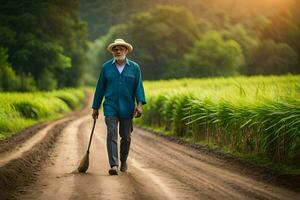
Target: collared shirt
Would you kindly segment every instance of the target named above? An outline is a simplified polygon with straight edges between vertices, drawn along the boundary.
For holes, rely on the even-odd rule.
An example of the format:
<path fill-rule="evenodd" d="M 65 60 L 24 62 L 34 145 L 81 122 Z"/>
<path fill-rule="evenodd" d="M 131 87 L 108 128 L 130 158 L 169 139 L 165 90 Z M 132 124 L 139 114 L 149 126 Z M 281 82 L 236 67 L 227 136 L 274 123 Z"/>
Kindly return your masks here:
<path fill-rule="evenodd" d="M 105 97 L 104 104 L 103 102 L 104 114 L 106 116 L 114 116 L 122 118 L 132 118 L 134 113 L 135 102 L 140 102 L 146 104 L 145 96 L 144 91 L 140 69 L 138 64 L 126 58 L 126 63 L 122 72 L 119 73 L 114 59 L 112 59 L 103 64 L 97 84 L 94 96 L 92 107 L 94 109 L 99 109 L 104 96 Z"/>

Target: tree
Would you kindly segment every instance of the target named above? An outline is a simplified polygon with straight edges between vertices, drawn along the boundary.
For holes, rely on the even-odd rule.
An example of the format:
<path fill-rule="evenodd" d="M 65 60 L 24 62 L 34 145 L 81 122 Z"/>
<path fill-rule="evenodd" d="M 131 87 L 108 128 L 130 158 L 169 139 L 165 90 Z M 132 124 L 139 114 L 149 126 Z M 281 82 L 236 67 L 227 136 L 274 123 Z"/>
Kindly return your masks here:
<path fill-rule="evenodd" d="M 127 55 L 131 58 L 135 60 L 141 65 L 144 79 L 159 79 L 164 78 L 179 77 L 183 75 L 181 69 L 183 57 L 184 53 L 188 51 L 197 37 L 198 31 L 197 25 L 193 16 L 187 9 L 168 6 L 159 6 L 147 12 L 142 12 L 131 17 L 126 24 L 116 26 L 112 27 L 107 36 L 102 38 L 102 42 L 101 49 L 96 50 L 102 54 L 99 58 L 101 63 L 110 57 L 106 50 L 106 46 L 116 38 L 123 38 L 133 44 L 134 48 L 134 53 Z"/>
<path fill-rule="evenodd" d="M 278 74 L 295 73 L 299 70 L 297 69 L 298 65 L 298 56 L 296 52 L 289 45 L 285 43 L 277 43 L 270 39 L 268 40 L 264 40 L 258 47 L 254 52 L 253 59 L 251 64 L 252 68 L 250 70 L 250 74 Z"/>
<path fill-rule="evenodd" d="M 10 65 L 7 61 L 7 57 L 8 57 L 6 52 L 7 52 L 5 48 L 0 47 L 0 91 L 12 91 L 18 89 L 18 88 L 20 84 L 19 78 L 15 73 L 13 69 L 12 69 Z"/>
<path fill-rule="evenodd" d="M 271 39 L 275 42 L 278 43 L 285 43 L 289 45 L 289 47 L 293 49 L 298 55 L 298 65 L 300 65 L 300 34 L 299 5 L 300 5 L 299 1 L 295 1 L 293 5 L 295 6 L 290 9 L 291 10 L 286 10 L 279 13 L 271 17 L 269 26 L 266 27 L 262 34 L 262 40 L 266 40 Z M 298 66 L 297 71 L 297 73 L 300 73 L 300 66 Z"/>
<path fill-rule="evenodd" d="M 185 56 L 185 61 L 187 66 L 189 67 L 187 73 L 188 76 L 196 77 L 217 76 L 227 76 L 236 75 L 240 73 L 240 68 L 244 63 L 244 56 L 240 45 L 236 41 L 232 40 L 225 40 L 219 32 L 215 31 L 211 31 L 204 34 L 200 39 L 196 41 L 194 47 Z"/>
<path fill-rule="evenodd" d="M 230 40 L 228 39 L 234 40 L 239 43 L 242 49 L 242 51 L 244 55 L 245 61 L 243 66 L 241 66 L 241 72 L 242 74 L 246 74 L 248 73 L 248 69 L 252 67 L 251 65 L 251 61 L 253 53 L 257 48 L 260 42 L 260 41 L 257 35 L 253 33 L 254 32 L 250 30 L 245 27 L 245 26 L 241 24 L 236 24 L 238 25 L 232 26 L 227 30 L 224 30 L 222 33 L 225 40 Z"/>
<path fill-rule="evenodd" d="M 295 0 L 275 1 L 271 0 L 257 1 L 249 1 L 229 0 L 225 1 L 209 0 L 154 0 L 150 1 L 144 0 L 128 0 L 124 1 L 114 0 L 87 0 L 81 2 L 81 13 L 84 19 L 90 22 L 89 27 L 92 39 L 97 38 L 95 45 L 91 45 L 94 52 L 97 52 L 98 61 L 93 61 L 94 68 L 93 72 L 98 72 L 102 62 L 112 56 L 105 50 L 107 44 L 117 38 L 123 38 L 132 43 L 137 50 L 128 56 L 138 61 L 143 69 L 143 75 L 145 79 L 154 79 L 182 77 L 186 75 L 193 76 L 201 76 L 194 73 L 194 68 L 190 66 L 186 59 L 184 59 L 184 55 L 191 50 L 196 40 L 202 40 L 198 38 L 207 32 L 215 30 L 219 31 L 222 36 L 221 44 L 231 41 L 237 55 L 241 55 L 236 58 L 225 57 L 232 60 L 236 59 L 235 63 L 245 63 L 235 65 L 234 69 L 229 69 L 232 67 L 226 67 L 220 61 L 214 64 L 220 65 L 215 69 L 223 68 L 223 72 L 219 73 L 211 72 L 210 75 L 215 74 L 253 74 L 254 63 L 259 64 L 258 62 L 254 62 L 255 51 L 259 49 L 261 41 L 271 39 L 277 43 L 287 43 L 298 55 L 298 63 L 300 63 L 300 22 L 299 1 Z M 300 73 L 300 64 L 297 64 L 291 73 Z M 120 9 L 117 15 L 114 9 L 123 7 L 126 3 L 126 9 Z M 216 54 L 211 60 L 216 60 L 219 55 Z M 168 6 L 155 6 L 164 4 Z M 238 50 L 240 45 L 241 51 Z M 224 64 L 226 59 L 223 59 Z"/>
<path fill-rule="evenodd" d="M 55 1 L 47 0 L 43 1 L 1 0 L 0 5 L 0 45 L 7 49 L 8 59 L 8 63 L 10 63 L 12 68 L 26 83 L 30 84 L 37 83 L 37 88 L 44 90 L 56 89 L 52 86 L 64 87 L 77 86 L 82 82 L 83 76 L 83 65 L 85 58 L 85 44 L 86 40 L 85 35 L 85 24 L 80 20 L 78 10 L 78 0 L 65 0 Z M 28 85 L 20 90 L 26 90 L 26 88 L 35 88 Z"/>

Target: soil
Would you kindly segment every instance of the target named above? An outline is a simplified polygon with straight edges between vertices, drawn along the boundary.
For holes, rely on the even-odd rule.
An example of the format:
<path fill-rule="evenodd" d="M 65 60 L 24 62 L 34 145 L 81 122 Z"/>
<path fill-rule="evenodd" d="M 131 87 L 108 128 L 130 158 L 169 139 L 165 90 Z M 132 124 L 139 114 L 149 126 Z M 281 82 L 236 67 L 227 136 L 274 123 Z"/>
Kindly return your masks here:
<path fill-rule="evenodd" d="M 25 142 L 28 139 L 37 132 L 43 128 L 48 124 L 45 123 L 39 123 L 41 124 L 37 124 L 24 129 L 21 131 L 8 138 L 4 140 L 0 140 L 0 153 L 2 153 L 8 151 L 13 150 L 15 146 Z"/>
<path fill-rule="evenodd" d="M 150 132 L 166 139 L 167 140 L 192 148 L 200 153 L 209 155 L 222 160 L 227 163 L 226 167 L 240 171 L 243 171 L 243 175 L 247 175 L 259 180 L 271 183 L 271 184 L 276 185 L 280 187 L 285 187 L 296 192 L 300 192 L 300 174 L 288 174 L 277 171 L 266 166 L 243 159 L 240 158 L 229 153 L 225 153 L 224 151 L 217 149 L 212 149 L 205 145 L 200 144 L 196 144 L 189 142 L 177 137 L 165 135 L 165 134 L 160 132 L 154 131 L 148 128 L 138 127 L 141 129 Z"/>
<path fill-rule="evenodd" d="M 81 159 L 85 154 L 93 122 L 90 109 L 86 107 L 83 111 L 72 114 L 62 119 L 44 125 L 39 128 L 31 128 L 34 133 L 29 134 L 24 131 L 24 139 L 15 142 L 11 141 L 10 148 L 0 151 L 0 199 L 73 199 L 154 199 L 231 199 L 300 199 L 299 186 L 299 179 L 294 180 L 279 176 L 265 169 L 251 165 L 218 153 L 214 153 L 207 149 L 192 145 L 173 138 L 169 139 L 140 128 L 135 127 L 132 136 L 132 142 L 128 162 L 128 172 L 119 172 L 119 176 L 112 176 L 108 174 L 109 167 L 106 148 L 106 128 L 102 116 L 97 121 L 94 136 L 91 146 L 89 157 L 90 162 L 87 173 L 81 174 L 76 171 Z M 277 180 L 279 179 L 291 181 L 293 184 L 286 184 Z"/>

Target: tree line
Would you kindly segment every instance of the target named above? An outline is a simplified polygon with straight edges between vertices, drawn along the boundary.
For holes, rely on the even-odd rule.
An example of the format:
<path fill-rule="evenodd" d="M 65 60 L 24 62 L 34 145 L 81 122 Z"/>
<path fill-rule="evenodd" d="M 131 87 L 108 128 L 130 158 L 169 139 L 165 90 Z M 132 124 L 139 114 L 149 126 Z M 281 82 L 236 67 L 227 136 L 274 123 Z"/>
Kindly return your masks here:
<path fill-rule="evenodd" d="M 33 0 L 29 1 L 19 0 L 0 0 L 0 91 L 23 91 L 50 90 L 66 87 L 75 87 L 95 81 L 101 68 L 102 63 L 111 56 L 106 50 L 106 46 L 116 38 L 123 38 L 133 44 L 134 52 L 129 54 L 129 58 L 136 60 L 141 66 L 144 79 L 165 79 L 186 77 L 229 76 L 243 74 L 247 75 L 258 74 L 277 74 L 300 73 L 300 18 L 299 13 L 300 2 L 295 0 L 275 1 L 270 0 L 260 1 L 249 1 L 229 0 L 225 1 L 209 0 L 121 0 Z"/>
<path fill-rule="evenodd" d="M 69 0 L 33 0 L 29 1 L 19 0 L 0 0 L 0 91 L 8 91 L 15 90 L 22 91 L 51 90 L 64 87 L 75 87 L 81 85 L 83 80 L 86 43 L 86 24 L 80 19 L 79 10 L 79 1 Z"/>
<path fill-rule="evenodd" d="M 101 32 L 105 34 L 99 36 L 91 46 L 89 55 L 91 62 L 93 75 L 100 71 L 102 62 L 111 57 L 105 49 L 108 43 L 112 42 L 115 38 L 123 38 L 133 44 L 135 50 L 129 57 L 140 63 L 142 69 L 143 77 L 148 80 L 187 77 L 228 76 L 243 74 L 248 75 L 261 74 L 265 75 L 273 74 L 300 73 L 300 30 L 299 13 L 298 9 L 300 5 L 299 1 L 291 0 L 281 4 L 270 1 L 249 5 L 244 1 L 231 0 L 225 1 L 188 0 L 184 2 L 177 0 L 173 1 L 157 0 L 146 3 L 138 9 L 141 4 L 134 0 L 127 0 L 131 2 L 132 8 L 125 5 L 126 9 L 117 9 L 115 13 L 112 9 L 122 8 L 124 1 L 112 1 L 114 6 L 110 8 L 108 4 L 102 7 L 108 15 L 113 26 L 103 27 Z M 86 10 L 86 20 L 96 20 L 88 15 Z M 90 4 L 85 0 L 85 8 Z M 107 19 L 103 14 L 101 20 Z"/>

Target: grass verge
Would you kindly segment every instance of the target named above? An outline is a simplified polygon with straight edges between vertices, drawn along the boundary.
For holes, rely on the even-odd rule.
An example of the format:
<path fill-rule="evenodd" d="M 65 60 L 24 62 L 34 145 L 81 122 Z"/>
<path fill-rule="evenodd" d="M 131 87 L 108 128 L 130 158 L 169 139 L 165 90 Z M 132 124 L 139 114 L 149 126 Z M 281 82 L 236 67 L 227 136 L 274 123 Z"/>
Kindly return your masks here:
<path fill-rule="evenodd" d="M 82 103 L 86 95 L 85 89 L 81 88 L 76 89 L 65 89 L 49 92 L 42 92 L 20 93 L 16 92 L 8 93 L 0 93 L 0 140 L 3 140 L 13 135 L 26 127 L 39 123 L 53 120 L 61 117 L 66 113 L 80 109 L 82 107 L 83 103 Z"/>

